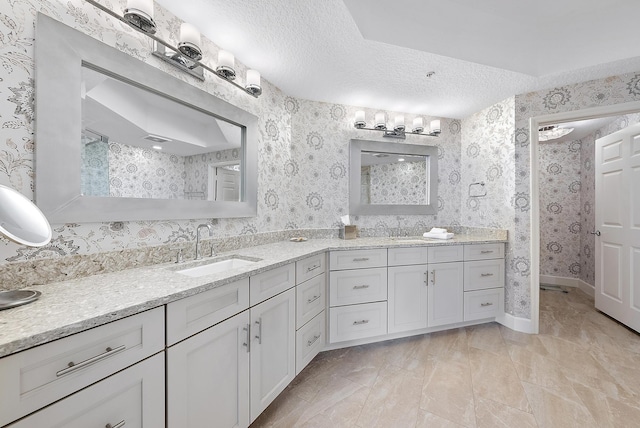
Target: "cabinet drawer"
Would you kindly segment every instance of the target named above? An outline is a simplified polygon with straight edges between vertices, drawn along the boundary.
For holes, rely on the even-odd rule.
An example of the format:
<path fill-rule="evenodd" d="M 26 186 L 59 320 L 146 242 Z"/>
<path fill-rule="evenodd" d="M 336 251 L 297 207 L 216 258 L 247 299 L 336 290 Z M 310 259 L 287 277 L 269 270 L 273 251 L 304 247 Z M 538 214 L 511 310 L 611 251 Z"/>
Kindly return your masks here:
<path fill-rule="evenodd" d="M 164 307 L 160 307 L 27 350 L 6 357 L 0 360 L 0 377 L 2 384 L 0 391 L 0 426 L 17 419 L 129 366 L 163 349 L 164 345 Z"/>
<path fill-rule="evenodd" d="M 464 290 L 469 291 L 492 288 L 504 287 L 505 267 L 505 263 L 504 259 L 495 259 L 491 260 L 485 260 L 464 262 Z"/>
<path fill-rule="evenodd" d="M 382 335 L 387 333 L 387 302 L 374 303 L 332 308 L 330 310 L 330 343 L 352 340 Z"/>
<path fill-rule="evenodd" d="M 464 321 L 469 321 L 495 317 L 503 312 L 504 300 L 504 288 L 497 288 L 495 289 L 491 289 L 475 291 L 464 292 Z"/>
<path fill-rule="evenodd" d="M 325 309 L 326 301 L 326 276 L 324 273 L 296 287 L 296 328 L 300 328 Z"/>
<path fill-rule="evenodd" d="M 495 243 L 491 244 L 464 245 L 464 261 L 475 260 L 480 260 L 491 259 L 504 258 L 505 254 L 505 247 L 503 243 Z"/>
<path fill-rule="evenodd" d="M 387 268 L 375 268 L 371 269 L 336 271 L 330 272 L 330 306 L 337 306 L 380 301 L 387 300 Z"/>
<path fill-rule="evenodd" d="M 325 272 L 326 268 L 326 253 L 320 254 L 303 259 L 296 262 L 296 284 L 301 284 L 309 279 L 314 277 Z"/>
<path fill-rule="evenodd" d="M 296 332 L 296 375 L 300 373 L 322 349 L 325 343 L 326 312 L 322 311 Z"/>
<path fill-rule="evenodd" d="M 53 427 L 76 428 L 115 426 L 125 426 L 129 428 L 152 428 L 163 427 L 165 423 L 164 413 L 164 354 L 160 353 L 123 371 L 118 373 L 13 424 L 7 428 L 40 428 Z"/>
<path fill-rule="evenodd" d="M 290 288 L 295 286 L 295 264 L 293 263 L 264 272 L 250 277 L 250 288 L 249 286 L 250 305 L 253 306 Z"/>
<path fill-rule="evenodd" d="M 428 247 L 428 259 L 429 263 L 453 262 L 458 261 L 462 261 L 464 252 L 464 246 L 460 245 L 437 245 L 439 246 Z"/>
<path fill-rule="evenodd" d="M 407 265 L 426 264 L 428 261 L 428 247 L 408 247 L 404 248 L 388 248 L 388 266 L 400 266 Z"/>
<path fill-rule="evenodd" d="M 330 270 L 352 269 L 378 267 L 383 267 L 387 266 L 387 248 L 383 249 L 350 250 L 338 251 L 330 251 Z"/>
<path fill-rule="evenodd" d="M 245 310 L 249 307 L 249 277 L 245 279 L 167 304 L 167 345 L 169 346 Z"/>

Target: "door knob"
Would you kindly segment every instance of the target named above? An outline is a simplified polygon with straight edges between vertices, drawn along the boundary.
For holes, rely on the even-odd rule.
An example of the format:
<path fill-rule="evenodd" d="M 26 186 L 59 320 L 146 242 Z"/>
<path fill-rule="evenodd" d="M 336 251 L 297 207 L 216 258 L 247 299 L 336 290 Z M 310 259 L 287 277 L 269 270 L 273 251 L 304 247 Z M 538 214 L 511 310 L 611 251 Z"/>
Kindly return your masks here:
<path fill-rule="evenodd" d="M 597 230 L 593 232 L 590 232 L 590 234 L 598 236 L 601 236 L 601 232 L 598 230 Z"/>

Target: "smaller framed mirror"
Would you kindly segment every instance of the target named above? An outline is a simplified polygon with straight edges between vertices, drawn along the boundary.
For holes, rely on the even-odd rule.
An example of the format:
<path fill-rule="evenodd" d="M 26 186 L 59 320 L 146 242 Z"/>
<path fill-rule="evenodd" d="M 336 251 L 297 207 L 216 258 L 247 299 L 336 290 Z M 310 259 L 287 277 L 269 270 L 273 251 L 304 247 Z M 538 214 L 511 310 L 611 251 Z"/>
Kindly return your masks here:
<path fill-rule="evenodd" d="M 426 146 L 362 140 L 350 140 L 350 152 L 349 213 L 356 215 L 435 214 L 437 210 L 437 148 L 433 146 Z"/>

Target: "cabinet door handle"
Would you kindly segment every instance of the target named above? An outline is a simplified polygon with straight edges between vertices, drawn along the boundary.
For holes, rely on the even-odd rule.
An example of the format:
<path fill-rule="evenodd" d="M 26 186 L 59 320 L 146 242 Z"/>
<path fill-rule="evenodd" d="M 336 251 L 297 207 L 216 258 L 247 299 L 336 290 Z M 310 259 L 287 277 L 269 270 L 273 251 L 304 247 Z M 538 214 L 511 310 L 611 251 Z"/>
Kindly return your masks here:
<path fill-rule="evenodd" d="M 356 262 L 362 262 L 367 261 L 370 259 L 367 257 L 363 257 L 359 258 L 354 258 L 353 261 Z"/>
<path fill-rule="evenodd" d="M 307 347 L 309 347 L 315 343 L 321 336 L 320 334 L 313 336 L 313 339 L 310 339 L 307 343 Z"/>
<path fill-rule="evenodd" d="M 100 354 L 78 363 L 75 363 L 72 361 L 68 363 L 68 367 L 63 369 L 56 372 L 56 376 L 59 377 L 67 374 L 97 362 L 101 360 L 112 356 L 113 355 L 126 349 L 126 345 L 122 345 L 115 348 L 107 347 L 104 353 Z"/>
<path fill-rule="evenodd" d="M 483 254 L 489 254 L 495 252 L 492 250 L 481 250 L 480 253 Z"/>
<path fill-rule="evenodd" d="M 311 298 L 307 300 L 308 305 L 309 304 L 317 300 L 321 297 L 320 295 L 316 295 Z"/>
<path fill-rule="evenodd" d="M 436 280 L 436 271 L 435 269 L 431 271 L 432 278 L 431 279 L 432 284 L 436 285 L 435 284 Z"/>
<path fill-rule="evenodd" d="M 246 333 L 246 340 L 243 344 L 246 348 L 248 354 L 250 351 L 250 326 L 248 323 L 243 329 Z"/>
<path fill-rule="evenodd" d="M 261 335 L 262 337 L 261 330 L 261 318 L 259 318 L 256 322 L 255 320 L 255 324 L 257 324 L 258 328 L 258 333 L 255 337 L 257 340 L 258 338 L 258 344 L 261 344 Z"/>
<path fill-rule="evenodd" d="M 481 277 L 489 277 L 495 275 L 492 273 L 483 273 L 482 272 Z"/>
<path fill-rule="evenodd" d="M 311 272 L 321 267 L 319 266 L 321 265 L 317 265 L 307 268 L 307 273 Z"/>
<path fill-rule="evenodd" d="M 120 428 L 124 426 L 125 426 L 125 420 L 123 420 L 121 421 L 115 425 L 112 425 L 109 423 L 105 425 L 105 428 Z"/>
<path fill-rule="evenodd" d="M 428 271 L 427 271 L 425 272 L 424 273 L 425 277 L 424 282 L 428 287 Z"/>
<path fill-rule="evenodd" d="M 491 306 L 494 304 L 490 302 L 486 302 L 488 303 L 481 303 L 481 307 L 484 307 Z"/>
<path fill-rule="evenodd" d="M 364 284 L 366 285 L 359 285 L 353 286 L 354 291 L 355 290 L 360 289 L 365 289 L 370 287 L 371 286 Z"/>
<path fill-rule="evenodd" d="M 360 325 L 369 323 L 369 320 L 362 320 L 360 321 L 355 321 L 354 320 L 353 325 Z"/>

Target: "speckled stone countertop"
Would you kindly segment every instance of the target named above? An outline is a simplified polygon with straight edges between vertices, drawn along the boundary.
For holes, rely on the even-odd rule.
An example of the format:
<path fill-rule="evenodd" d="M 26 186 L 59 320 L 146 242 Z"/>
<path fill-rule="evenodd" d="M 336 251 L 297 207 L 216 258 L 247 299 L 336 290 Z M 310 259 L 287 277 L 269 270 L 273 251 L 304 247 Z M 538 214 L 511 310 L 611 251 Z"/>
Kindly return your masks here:
<path fill-rule="evenodd" d="M 287 241 L 241 249 L 228 253 L 219 254 L 215 259 L 220 259 L 234 255 L 261 260 L 249 265 L 219 273 L 193 278 L 174 272 L 178 269 L 184 269 L 207 263 L 208 259 L 180 264 L 169 263 L 92 276 L 84 278 L 29 287 L 42 292 L 40 299 L 33 303 L 0 312 L 0 357 L 5 356 L 156 307 L 272 269 L 325 251 L 347 249 L 372 249 L 376 248 L 472 244 L 506 242 L 506 235 L 456 235 L 453 239 L 444 241 L 419 238 L 359 238 L 351 240 L 327 239 L 316 239 L 303 242 L 291 242 Z"/>

